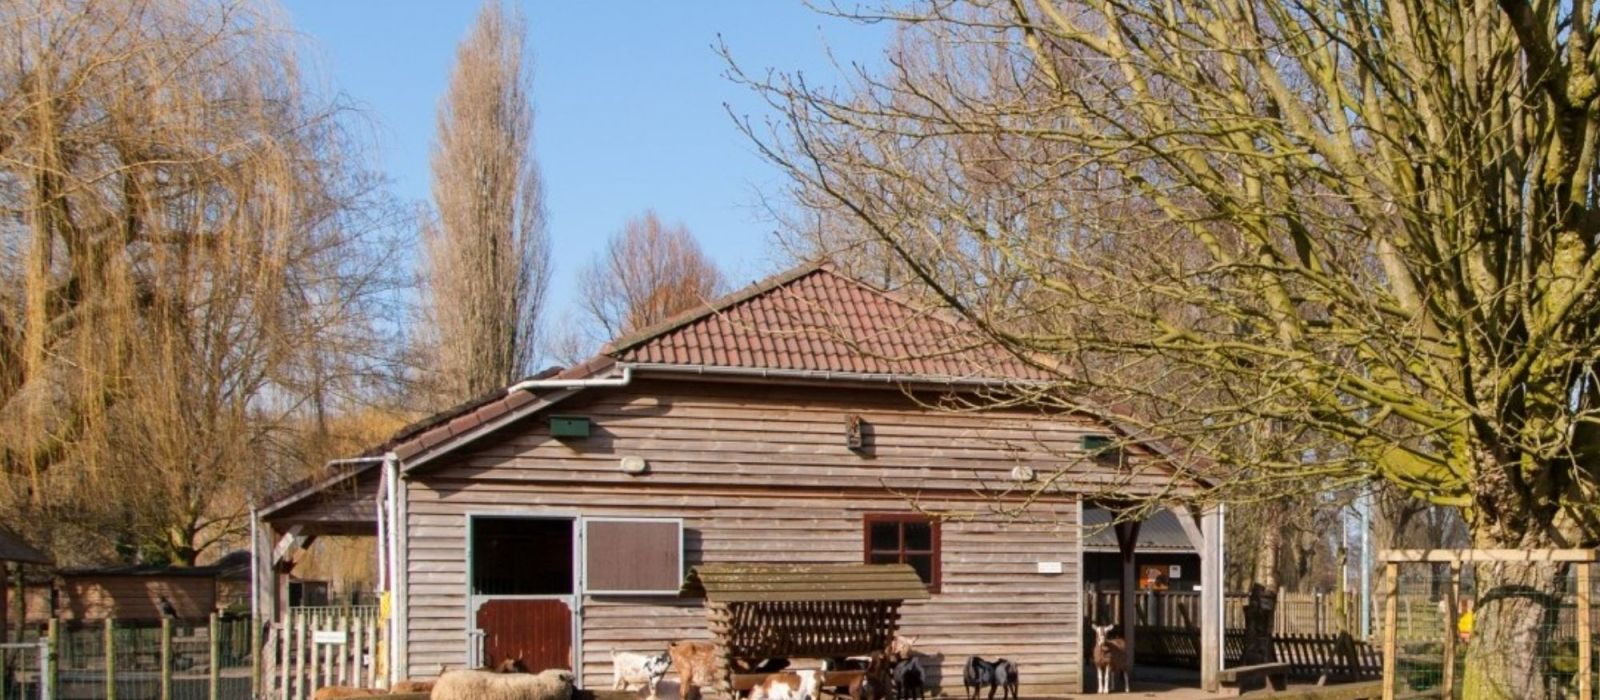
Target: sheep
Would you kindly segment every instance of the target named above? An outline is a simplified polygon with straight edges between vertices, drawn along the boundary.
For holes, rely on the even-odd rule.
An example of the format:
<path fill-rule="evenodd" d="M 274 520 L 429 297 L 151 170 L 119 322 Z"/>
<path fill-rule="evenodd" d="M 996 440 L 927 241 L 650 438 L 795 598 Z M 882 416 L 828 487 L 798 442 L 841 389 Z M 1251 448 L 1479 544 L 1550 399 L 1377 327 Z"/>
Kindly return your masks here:
<path fill-rule="evenodd" d="M 432 680 L 403 680 L 395 683 L 389 691 L 393 694 L 420 694 L 431 693 L 436 681 Z"/>
<path fill-rule="evenodd" d="M 771 674 L 760 683 L 751 689 L 749 700 L 818 700 L 824 672 L 816 670 L 800 670 L 802 671 L 782 672 Z"/>
<path fill-rule="evenodd" d="M 648 697 L 654 699 L 657 695 L 658 685 L 671 663 L 670 655 L 665 652 L 653 655 L 617 651 L 613 650 L 611 654 L 613 663 L 613 689 L 626 690 L 633 684 L 641 685 L 649 691 Z"/>
<path fill-rule="evenodd" d="M 898 662 L 894 667 L 892 673 L 895 697 L 899 700 L 908 700 L 912 698 L 923 700 L 924 694 L 924 673 L 921 665 L 917 658 L 913 657 Z"/>
<path fill-rule="evenodd" d="M 1096 635 L 1096 642 L 1093 652 L 1093 661 L 1097 671 L 1098 693 L 1109 694 L 1114 683 L 1115 675 L 1121 673 L 1124 683 L 1124 692 L 1131 692 L 1131 684 L 1129 668 L 1129 661 L 1125 639 L 1108 639 L 1109 632 L 1113 629 L 1113 625 L 1092 625 Z"/>
<path fill-rule="evenodd" d="M 684 700 L 700 700 L 700 686 L 712 686 L 715 681 L 715 659 L 714 644 L 703 641 L 679 641 L 669 643 L 668 653 L 671 659 L 671 664 L 680 678 L 680 697 Z"/>
<path fill-rule="evenodd" d="M 338 686 L 324 686 L 317 689 L 312 695 L 312 700 L 334 700 L 346 698 L 360 698 L 382 696 L 388 694 L 386 690 Z"/>
<path fill-rule="evenodd" d="M 572 700 L 575 675 L 568 669 L 549 669 L 536 674 L 505 674 L 474 670 L 462 670 L 446 672 L 436 681 L 430 696 L 431 700 Z"/>

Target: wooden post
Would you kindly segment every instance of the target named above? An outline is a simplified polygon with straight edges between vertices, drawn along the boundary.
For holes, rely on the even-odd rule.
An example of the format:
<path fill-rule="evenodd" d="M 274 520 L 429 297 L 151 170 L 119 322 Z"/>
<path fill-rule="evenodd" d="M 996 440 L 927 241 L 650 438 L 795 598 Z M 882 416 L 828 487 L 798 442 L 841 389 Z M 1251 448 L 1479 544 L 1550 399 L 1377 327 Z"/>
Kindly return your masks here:
<path fill-rule="evenodd" d="M 265 654 L 263 652 L 262 621 L 252 617 L 250 623 L 251 698 L 260 698 L 263 694 L 263 668 L 262 659 Z"/>
<path fill-rule="evenodd" d="M 1397 659 L 1397 639 L 1399 576 L 1398 564 L 1391 562 L 1385 565 L 1387 597 L 1385 605 L 1385 616 L 1383 634 L 1383 700 L 1395 700 Z"/>
<path fill-rule="evenodd" d="M 1122 615 L 1123 638 L 1128 659 L 1128 672 L 1130 679 L 1134 675 L 1137 662 L 1135 631 L 1138 623 L 1136 589 L 1137 570 L 1135 559 L 1140 522 L 1117 522 L 1114 527 L 1118 542 L 1122 566 L 1120 600 Z"/>
<path fill-rule="evenodd" d="M 1592 659 L 1591 601 L 1592 573 L 1590 562 L 1579 562 L 1577 566 L 1577 589 L 1578 683 L 1578 700 L 1593 700 Z"/>
<path fill-rule="evenodd" d="M 214 611 L 210 614 L 208 622 L 209 630 L 209 671 L 208 696 L 209 700 L 220 700 L 220 680 L 221 646 L 220 634 L 221 630 L 218 614 Z"/>
<path fill-rule="evenodd" d="M 1456 667 L 1455 661 L 1457 638 L 1457 617 L 1461 561 L 1454 561 L 1449 564 L 1449 584 L 1446 594 L 1446 612 L 1444 616 L 1443 675 L 1441 683 L 1442 698 L 1454 698 Z"/>
<path fill-rule="evenodd" d="M 1202 512 L 1201 527 L 1204 544 L 1201 553 L 1200 640 L 1201 688 L 1209 693 L 1216 693 L 1220 688 L 1220 673 L 1223 667 L 1224 592 L 1223 587 L 1223 514 L 1220 506 L 1213 506 Z"/>
<path fill-rule="evenodd" d="M 116 700 L 116 664 L 114 634 L 114 620 L 108 617 L 104 622 L 104 639 L 106 700 Z"/>
<path fill-rule="evenodd" d="M 161 700 L 171 700 L 172 669 L 173 665 L 172 654 L 172 621 L 170 617 L 163 616 L 161 620 L 160 633 L 159 660 L 160 667 L 159 674 L 160 689 L 159 696 Z"/>

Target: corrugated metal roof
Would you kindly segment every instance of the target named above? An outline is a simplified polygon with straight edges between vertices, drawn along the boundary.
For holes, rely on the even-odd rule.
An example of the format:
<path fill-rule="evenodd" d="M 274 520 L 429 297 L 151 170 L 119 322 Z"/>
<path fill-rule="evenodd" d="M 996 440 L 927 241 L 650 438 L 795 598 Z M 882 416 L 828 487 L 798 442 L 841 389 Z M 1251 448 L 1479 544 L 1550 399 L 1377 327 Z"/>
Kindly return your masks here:
<path fill-rule="evenodd" d="M 997 346 L 970 324 L 938 308 L 920 308 L 897 295 L 840 274 L 824 264 L 789 271 L 617 341 L 609 353 L 622 362 L 674 365 L 901 376 L 907 379 L 971 379 L 1001 381 L 1035 381 L 1049 379 L 1048 374 Z"/>
<path fill-rule="evenodd" d="M 1163 509 L 1153 513 L 1141 522 L 1137 540 L 1137 552 L 1196 552 L 1174 513 Z M 1119 552 L 1116 534 L 1112 525 L 1114 517 L 1110 511 L 1101 508 L 1085 507 L 1083 513 L 1083 546 L 1085 551 L 1096 552 Z"/>
<path fill-rule="evenodd" d="M 930 598 L 926 588 L 913 568 L 903 564 L 803 565 L 709 564 L 691 568 L 680 590 L 680 596 L 705 598 L 712 602 L 811 601 L 898 601 Z"/>
<path fill-rule="evenodd" d="M 21 537 L 7 531 L 0 530 L 0 561 L 5 561 L 36 564 L 46 564 L 51 563 L 49 557 L 26 542 Z"/>

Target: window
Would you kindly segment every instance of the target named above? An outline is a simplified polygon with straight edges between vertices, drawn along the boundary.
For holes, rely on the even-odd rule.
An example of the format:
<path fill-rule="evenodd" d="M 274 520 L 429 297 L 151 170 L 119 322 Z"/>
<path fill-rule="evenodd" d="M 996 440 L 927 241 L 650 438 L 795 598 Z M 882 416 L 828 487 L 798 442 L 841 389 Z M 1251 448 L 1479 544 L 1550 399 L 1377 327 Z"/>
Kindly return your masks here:
<path fill-rule="evenodd" d="M 683 531 L 681 519 L 637 518 L 586 518 L 584 522 L 585 534 L 585 590 L 593 595 L 665 595 L 676 596 L 683 579 Z"/>
<path fill-rule="evenodd" d="M 470 520 L 472 593 L 479 595 L 571 595 L 574 588 L 573 521 L 564 519 L 507 517 L 475 517 Z"/>
<path fill-rule="evenodd" d="M 932 592 L 940 592 L 940 531 L 939 522 L 921 514 L 867 514 L 864 519 L 864 561 L 869 564 L 902 563 L 910 565 Z"/>

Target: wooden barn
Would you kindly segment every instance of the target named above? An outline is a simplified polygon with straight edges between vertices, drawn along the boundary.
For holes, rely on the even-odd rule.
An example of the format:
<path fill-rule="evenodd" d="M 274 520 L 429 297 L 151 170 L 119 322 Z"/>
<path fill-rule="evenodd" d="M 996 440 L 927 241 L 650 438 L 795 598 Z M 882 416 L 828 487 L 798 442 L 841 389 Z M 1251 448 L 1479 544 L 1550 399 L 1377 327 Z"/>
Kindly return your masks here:
<path fill-rule="evenodd" d="M 1017 661 L 1024 695 L 1076 693 L 1084 686 L 1084 507 L 1119 507 L 1132 495 L 1185 493 L 1163 452 L 1094 417 L 1024 407 L 972 409 L 968 406 L 1040 390 L 1045 376 L 1035 367 L 983 343 L 962 323 L 819 265 L 788 272 L 616 342 L 586 364 L 530 380 L 450 409 L 260 505 L 256 541 L 258 615 L 276 621 L 294 551 L 311 537 L 340 534 L 375 535 L 394 624 L 388 633 L 392 677 L 416 677 L 518 655 L 538 666 L 577 667 L 586 686 L 610 684 L 610 651 L 661 651 L 669 641 L 709 637 L 703 601 L 679 595 L 687 568 L 709 564 L 908 564 L 931 594 L 900 608 L 899 633 L 915 638 L 933 686 L 948 695 L 961 693 L 960 667 L 970 654 Z M 1220 552 L 1220 514 L 1172 506 L 1198 551 Z M 1114 526 L 1128 568 L 1132 568 L 1137 523 Z M 1202 578 L 1220 592 L 1219 554 L 1205 558 Z M 1205 644 L 1215 660 L 1221 631 L 1213 624 Z"/>

